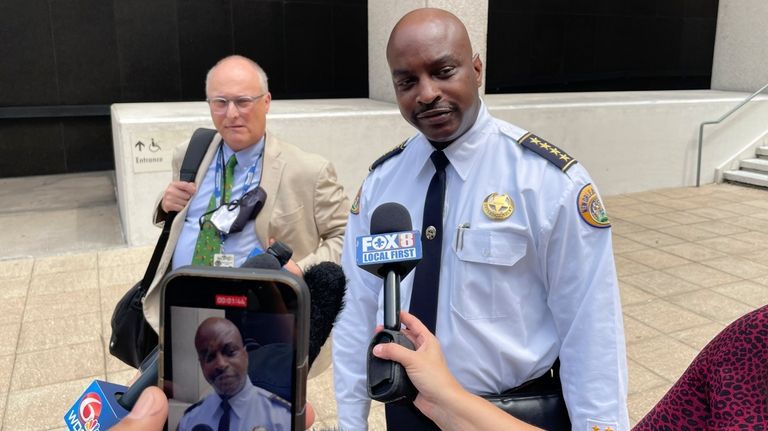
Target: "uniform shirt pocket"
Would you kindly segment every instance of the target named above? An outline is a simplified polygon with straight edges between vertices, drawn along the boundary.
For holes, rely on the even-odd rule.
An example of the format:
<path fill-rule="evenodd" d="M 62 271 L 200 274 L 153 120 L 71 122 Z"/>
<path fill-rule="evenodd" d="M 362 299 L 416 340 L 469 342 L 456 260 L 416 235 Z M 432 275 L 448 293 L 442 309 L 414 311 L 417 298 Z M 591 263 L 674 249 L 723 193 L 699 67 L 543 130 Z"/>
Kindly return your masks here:
<path fill-rule="evenodd" d="M 527 253 L 527 238 L 517 233 L 480 229 L 463 229 L 453 246 L 458 259 L 453 269 L 451 296 L 451 308 L 465 319 L 479 319 L 500 318 L 519 313 L 520 301 L 520 292 L 515 291 L 516 280 L 512 279 L 523 269 L 521 260 Z"/>

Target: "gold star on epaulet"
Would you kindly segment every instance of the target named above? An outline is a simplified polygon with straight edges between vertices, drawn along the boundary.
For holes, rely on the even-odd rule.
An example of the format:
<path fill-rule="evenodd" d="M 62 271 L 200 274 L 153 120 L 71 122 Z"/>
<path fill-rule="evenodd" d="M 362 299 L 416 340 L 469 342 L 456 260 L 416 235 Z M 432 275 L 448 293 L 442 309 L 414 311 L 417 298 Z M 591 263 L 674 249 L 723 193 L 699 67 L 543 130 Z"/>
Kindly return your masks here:
<path fill-rule="evenodd" d="M 565 172 L 574 164 L 578 162 L 562 150 L 545 140 L 529 132 L 518 140 L 518 143 L 524 147 L 536 153 L 558 167 L 561 171 Z"/>

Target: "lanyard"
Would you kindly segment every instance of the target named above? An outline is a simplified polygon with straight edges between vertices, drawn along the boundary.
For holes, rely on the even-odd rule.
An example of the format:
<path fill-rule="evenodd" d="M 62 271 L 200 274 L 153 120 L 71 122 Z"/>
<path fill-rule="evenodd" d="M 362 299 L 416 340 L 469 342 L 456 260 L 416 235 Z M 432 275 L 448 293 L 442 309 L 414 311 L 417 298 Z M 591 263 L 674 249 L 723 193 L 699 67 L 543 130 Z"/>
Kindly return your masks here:
<path fill-rule="evenodd" d="M 222 194 L 222 190 L 226 187 L 226 179 L 223 173 L 225 166 L 223 144 L 219 149 L 218 156 L 219 162 L 216 166 L 214 195 L 220 206 L 222 206 L 230 202 L 224 202 Z M 254 178 L 257 165 L 262 155 L 263 151 L 257 155 L 257 157 L 253 164 L 249 169 L 246 175 L 245 182 L 241 191 L 240 200 L 249 189 Z"/>

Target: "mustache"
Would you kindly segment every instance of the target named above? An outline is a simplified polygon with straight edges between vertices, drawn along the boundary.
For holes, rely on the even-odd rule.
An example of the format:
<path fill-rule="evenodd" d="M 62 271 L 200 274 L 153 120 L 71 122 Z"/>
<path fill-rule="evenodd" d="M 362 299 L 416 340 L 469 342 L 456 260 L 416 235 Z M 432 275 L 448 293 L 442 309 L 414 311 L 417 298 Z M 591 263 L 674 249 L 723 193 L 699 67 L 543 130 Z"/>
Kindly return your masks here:
<path fill-rule="evenodd" d="M 437 101 L 426 105 L 414 112 L 414 116 L 417 118 L 424 116 L 435 115 L 454 111 L 455 109 L 453 105 L 449 103 L 441 102 Z"/>

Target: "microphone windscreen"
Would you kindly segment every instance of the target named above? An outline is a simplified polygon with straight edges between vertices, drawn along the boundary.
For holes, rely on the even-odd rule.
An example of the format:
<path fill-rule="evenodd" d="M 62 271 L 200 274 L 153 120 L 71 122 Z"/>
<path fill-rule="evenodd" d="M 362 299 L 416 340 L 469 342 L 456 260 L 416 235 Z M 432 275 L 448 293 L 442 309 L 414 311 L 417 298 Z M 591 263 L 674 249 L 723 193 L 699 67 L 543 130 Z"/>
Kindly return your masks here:
<path fill-rule="evenodd" d="M 276 257 L 270 254 L 264 253 L 249 258 L 243 263 L 242 268 L 267 269 L 281 269 L 280 263 Z"/>
<path fill-rule="evenodd" d="M 321 348 L 329 336 L 337 317 L 344 305 L 344 297 L 346 289 L 346 278 L 342 269 L 338 264 L 331 262 L 322 262 L 308 268 L 305 272 L 304 279 L 310 293 L 310 325 L 309 348 L 309 363 L 310 367 L 319 354 Z"/>
<path fill-rule="evenodd" d="M 381 205 L 376 208 L 371 216 L 370 229 L 370 235 L 385 233 L 408 231 L 412 230 L 412 224 L 410 215 L 407 209 L 401 204 L 393 202 L 389 202 Z"/>

